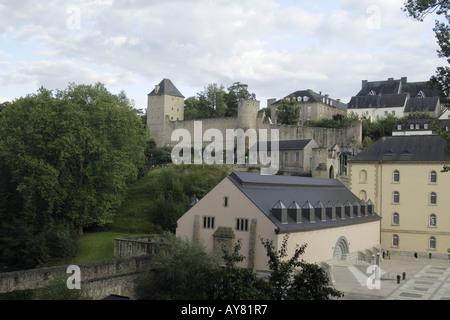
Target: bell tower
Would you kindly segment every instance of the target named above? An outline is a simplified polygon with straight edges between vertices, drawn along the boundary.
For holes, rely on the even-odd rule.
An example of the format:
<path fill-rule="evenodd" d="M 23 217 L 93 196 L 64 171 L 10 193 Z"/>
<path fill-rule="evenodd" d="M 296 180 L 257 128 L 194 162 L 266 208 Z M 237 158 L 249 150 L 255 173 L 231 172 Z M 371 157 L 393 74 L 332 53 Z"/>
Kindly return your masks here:
<path fill-rule="evenodd" d="M 147 119 L 147 125 L 150 130 L 150 136 L 155 140 L 157 147 L 164 147 L 171 137 L 165 135 L 172 133 L 166 129 L 168 129 L 169 122 L 174 121 L 180 121 L 184 120 L 184 97 L 169 79 L 163 79 L 159 84 L 155 86 L 154 90 L 148 94 Z"/>

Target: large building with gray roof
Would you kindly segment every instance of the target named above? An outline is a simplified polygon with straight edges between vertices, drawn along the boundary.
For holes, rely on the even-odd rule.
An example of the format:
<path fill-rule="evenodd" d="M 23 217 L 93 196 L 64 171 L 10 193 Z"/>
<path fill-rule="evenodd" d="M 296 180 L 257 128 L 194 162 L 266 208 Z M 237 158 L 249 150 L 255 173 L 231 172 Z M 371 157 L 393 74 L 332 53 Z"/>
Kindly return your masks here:
<path fill-rule="evenodd" d="M 444 105 L 445 99 L 440 95 L 439 91 L 435 89 L 426 81 L 420 82 L 408 82 L 407 77 L 403 77 L 399 79 L 390 78 L 382 81 L 371 81 L 363 80 L 361 89 L 356 95 L 351 98 L 347 110 L 348 114 L 353 113 L 374 121 L 378 118 L 383 118 L 389 115 L 400 117 L 406 116 L 414 112 L 426 112 L 432 117 L 438 117 L 444 110 Z"/>
<path fill-rule="evenodd" d="M 267 271 L 268 258 L 261 240 L 271 240 L 278 251 L 285 236 L 288 236 L 288 255 L 295 251 L 296 246 L 306 244 L 307 248 L 302 259 L 312 263 L 322 263 L 329 265 L 341 260 L 349 260 L 372 256 L 380 252 L 379 234 L 380 218 L 375 212 L 372 201 L 363 201 L 351 192 L 339 180 L 303 177 L 262 175 L 249 173 L 235 172 L 223 180 L 203 198 L 190 208 L 177 222 L 177 236 L 202 243 L 208 251 L 221 254 L 221 244 L 227 244 L 230 248 L 239 239 L 241 243 L 241 254 L 246 258 L 241 265 L 259 271 Z"/>

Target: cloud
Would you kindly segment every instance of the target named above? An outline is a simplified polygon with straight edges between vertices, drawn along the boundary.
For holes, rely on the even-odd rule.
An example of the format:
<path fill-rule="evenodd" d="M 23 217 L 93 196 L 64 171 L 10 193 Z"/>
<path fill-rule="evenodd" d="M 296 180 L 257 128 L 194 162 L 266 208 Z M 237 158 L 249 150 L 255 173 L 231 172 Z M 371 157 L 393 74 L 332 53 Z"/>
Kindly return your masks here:
<path fill-rule="evenodd" d="M 248 0 L 234 1 L 214 0 L 172 1 L 114 0 L 75 1 L 63 4 L 58 0 L 36 1 L 22 1 L 4 0 L 0 6 L 0 46 L 3 42 L 0 58 L 8 63 L 0 72 L 0 85 L 28 83 L 38 86 L 65 87 L 68 82 L 85 83 L 100 81 L 112 86 L 128 88 L 135 99 L 144 98 L 150 89 L 163 78 L 170 78 L 185 96 L 193 95 L 210 83 L 221 83 L 227 87 L 235 81 L 247 83 L 264 105 L 266 98 L 279 98 L 297 90 L 310 88 L 316 91 L 328 92 L 334 99 L 349 97 L 358 91 L 362 79 L 374 80 L 402 76 L 416 77 L 426 80 L 433 73 L 438 62 L 435 51 L 437 47 L 432 34 L 433 20 L 429 19 L 421 23 L 407 17 L 401 10 L 403 0 L 388 1 L 374 0 L 369 3 L 355 0 L 327 1 L 298 1 Z M 28 47 L 26 55 L 15 48 Z"/>

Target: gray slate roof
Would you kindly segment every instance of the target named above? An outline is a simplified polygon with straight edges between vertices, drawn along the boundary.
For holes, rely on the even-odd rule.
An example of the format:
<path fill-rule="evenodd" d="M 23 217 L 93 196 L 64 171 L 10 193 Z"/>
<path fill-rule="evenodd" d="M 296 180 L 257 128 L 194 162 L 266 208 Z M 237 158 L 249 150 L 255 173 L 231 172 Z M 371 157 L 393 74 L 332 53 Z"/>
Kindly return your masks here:
<path fill-rule="evenodd" d="M 435 96 L 433 97 L 417 98 L 413 98 L 409 99 L 407 103 L 404 111 L 407 112 L 412 112 L 427 111 L 434 112 L 438 106 L 439 100 L 439 96 Z"/>
<path fill-rule="evenodd" d="M 170 95 L 184 98 L 184 97 L 169 79 L 164 79 L 158 84 L 159 88 L 158 92 L 156 92 L 156 88 L 151 92 L 148 94 L 149 96 L 162 95 Z"/>
<path fill-rule="evenodd" d="M 385 94 L 383 95 L 378 95 L 356 96 L 352 97 L 348 105 L 348 109 L 357 109 L 392 107 L 405 107 L 407 99 L 407 94 Z"/>
<path fill-rule="evenodd" d="M 441 97 L 439 91 L 431 86 L 427 81 L 417 82 L 407 82 L 407 77 L 402 78 L 397 80 L 391 79 L 380 81 L 363 81 L 363 85 L 360 91 L 354 96 L 353 96 L 348 104 L 348 109 L 367 108 L 398 107 L 399 106 L 405 105 L 406 96 L 409 95 L 409 101 L 415 99 L 421 91 L 425 96 L 425 98 L 438 97 L 441 102 L 445 100 Z M 425 103 L 428 105 L 435 103 L 430 100 L 427 101 L 413 101 L 410 106 L 406 106 L 413 111 L 420 110 L 419 106 Z M 435 109 L 428 109 L 429 111 L 433 111 Z M 384 101 L 380 101 L 380 99 L 385 99 Z"/>
<path fill-rule="evenodd" d="M 450 161 L 450 156 L 444 151 L 446 148 L 446 141 L 438 135 L 411 135 L 409 136 L 388 136 L 380 139 L 362 151 L 357 155 L 349 160 L 349 162 L 386 161 L 415 161 L 438 162 L 446 162 Z"/>
<path fill-rule="evenodd" d="M 273 208 L 304 207 L 312 208 L 317 205 L 324 207 L 330 205 L 360 202 L 357 196 L 355 195 L 339 181 L 335 179 L 324 179 L 292 176 L 262 175 L 250 173 L 235 172 L 228 177 L 239 190 L 249 198 L 276 226 L 276 232 L 281 233 L 297 232 L 329 228 L 375 221 L 380 219 L 379 215 L 374 214 L 358 217 L 342 219 L 327 219 L 324 222 L 319 219 L 312 223 L 307 219 L 303 219 L 302 223 L 298 223 L 288 215 L 286 223 L 283 223 L 275 217 L 272 211 Z"/>
<path fill-rule="evenodd" d="M 293 96 L 297 99 L 299 97 L 307 97 L 309 98 L 308 102 L 324 103 L 323 102 L 323 98 L 325 98 L 325 96 L 321 94 L 317 93 L 310 89 L 306 89 L 308 90 L 299 90 L 292 93 L 283 99 L 284 99 L 292 95 Z M 342 110 L 345 111 L 347 110 L 347 104 L 339 101 L 338 100 L 329 98 L 332 102 L 332 106 Z M 283 100 L 281 99 L 280 99 L 273 103 L 273 105 L 277 105 Z"/>

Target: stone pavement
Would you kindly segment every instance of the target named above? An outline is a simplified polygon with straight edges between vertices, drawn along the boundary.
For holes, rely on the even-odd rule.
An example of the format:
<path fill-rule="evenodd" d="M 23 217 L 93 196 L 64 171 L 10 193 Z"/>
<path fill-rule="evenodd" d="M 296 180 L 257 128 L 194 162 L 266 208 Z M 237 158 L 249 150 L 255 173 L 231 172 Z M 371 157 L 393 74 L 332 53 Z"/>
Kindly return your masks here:
<path fill-rule="evenodd" d="M 439 258 L 415 258 L 412 256 L 391 255 L 391 259 L 385 259 L 380 263 L 379 282 L 375 281 L 375 277 L 377 272 L 370 268 L 370 264 L 358 264 L 345 262 L 341 262 L 333 266 L 333 275 L 336 289 L 344 293 L 342 300 L 450 300 L 450 260 Z M 398 274 L 400 277 L 400 283 L 396 282 Z M 403 273 L 405 273 L 405 279 L 403 279 Z"/>

